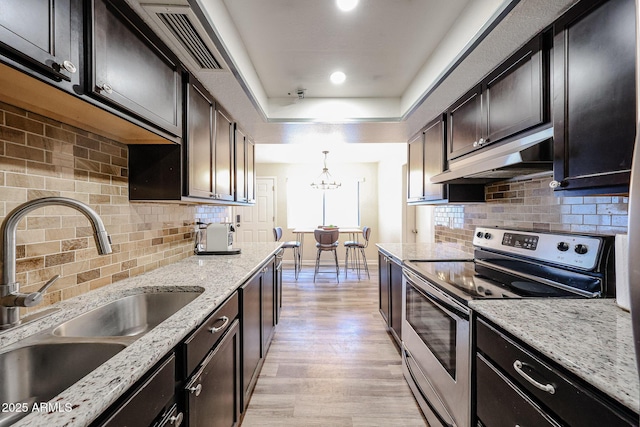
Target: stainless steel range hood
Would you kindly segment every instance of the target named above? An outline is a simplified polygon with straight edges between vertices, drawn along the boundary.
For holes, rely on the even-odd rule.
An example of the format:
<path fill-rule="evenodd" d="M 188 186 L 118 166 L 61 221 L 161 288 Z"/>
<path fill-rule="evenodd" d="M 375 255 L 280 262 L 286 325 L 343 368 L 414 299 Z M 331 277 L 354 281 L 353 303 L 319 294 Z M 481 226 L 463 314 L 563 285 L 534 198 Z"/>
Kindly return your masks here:
<path fill-rule="evenodd" d="M 553 134 L 553 128 L 550 123 L 519 135 L 511 139 L 498 144 L 494 147 L 487 147 L 470 154 L 459 160 L 450 161 L 448 170 L 432 177 L 430 182 L 437 183 L 468 183 L 491 182 L 546 171 L 552 170 L 553 156 L 552 140 Z"/>

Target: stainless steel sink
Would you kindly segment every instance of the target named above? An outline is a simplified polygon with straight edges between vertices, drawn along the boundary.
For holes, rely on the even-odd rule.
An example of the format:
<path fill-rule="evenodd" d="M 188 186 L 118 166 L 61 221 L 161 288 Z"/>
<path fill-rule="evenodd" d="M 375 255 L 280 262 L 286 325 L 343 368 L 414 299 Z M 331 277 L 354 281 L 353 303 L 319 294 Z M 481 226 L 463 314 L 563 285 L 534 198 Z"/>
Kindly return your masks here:
<path fill-rule="evenodd" d="M 125 344 L 94 342 L 79 342 L 75 343 L 57 343 L 35 344 L 13 349 L 0 354 L 0 402 L 6 405 L 7 411 L 0 412 L 0 427 L 12 424 L 17 420 L 31 413 L 34 403 L 46 402 L 69 387 L 103 363 L 125 348 Z"/>
<path fill-rule="evenodd" d="M 201 292 L 159 292 L 136 294 L 118 299 L 72 319 L 60 325 L 52 331 L 54 335 L 65 337 L 109 337 L 140 336 L 159 324 L 199 296 Z"/>

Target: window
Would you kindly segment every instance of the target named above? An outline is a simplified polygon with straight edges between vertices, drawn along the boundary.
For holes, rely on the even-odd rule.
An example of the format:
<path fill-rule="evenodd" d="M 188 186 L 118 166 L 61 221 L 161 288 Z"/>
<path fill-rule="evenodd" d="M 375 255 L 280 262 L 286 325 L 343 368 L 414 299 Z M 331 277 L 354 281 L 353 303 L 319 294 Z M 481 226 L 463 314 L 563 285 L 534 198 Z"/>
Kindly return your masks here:
<path fill-rule="evenodd" d="M 310 184 L 311 180 L 297 178 L 287 178 L 287 228 L 301 228 L 316 227 L 320 225 L 337 225 L 343 227 L 360 227 L 359 196 L 361 182 L 356 179 L 344 180 L 338 189 L 324 191 L 311 188 Z"/>

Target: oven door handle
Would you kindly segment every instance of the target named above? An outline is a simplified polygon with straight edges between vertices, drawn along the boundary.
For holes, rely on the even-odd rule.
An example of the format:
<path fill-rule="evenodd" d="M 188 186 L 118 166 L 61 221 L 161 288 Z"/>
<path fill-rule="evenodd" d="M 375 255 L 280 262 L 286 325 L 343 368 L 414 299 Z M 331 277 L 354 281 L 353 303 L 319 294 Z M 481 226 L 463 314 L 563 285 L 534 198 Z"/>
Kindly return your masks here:
<path fill-rule="evenodd" d="M 586 297 L 592 298 L 601 296 L 601 292 L 593 292 L 585 291 L 581 289 L 565 285 L 561 283 L 540 277 L 521 272 L 505 267 L 481 260 L 475 260 L 476 264 L 508 274 L 512 275 L 536 282 L 540 282 L 553 287 L 579 294 Z"/>
<path fill-rule="evenodd" d="M 450 297 L 439 291 L 432 285 L 414 274 L 407 271 L 403 271 L 403 274 L 408 281 L 417 285 L 414 288 L 449 315 L 457 320 L 468 321 L 469 316 L 468 309 L 462 309 L 460 305 L 452 300 Z"/>
<path fill-rule="evenodd" d="M 407 349 L 401 348 L 407 369 L 412 380 L 423 399 L 442 424 L 443 424 L 447 427 L 457 427 L 455 421 L 437 392 L 425 374 L 421 376 L 426 380 L 427 384 L 431 389 L 433 395 L 437 398 L 439 405 L 445 413 L 448 418 L 448 421 L 442 419 L 442 416 L 425 395 L 411 366 L 411 359 L 414 359 Z"/>

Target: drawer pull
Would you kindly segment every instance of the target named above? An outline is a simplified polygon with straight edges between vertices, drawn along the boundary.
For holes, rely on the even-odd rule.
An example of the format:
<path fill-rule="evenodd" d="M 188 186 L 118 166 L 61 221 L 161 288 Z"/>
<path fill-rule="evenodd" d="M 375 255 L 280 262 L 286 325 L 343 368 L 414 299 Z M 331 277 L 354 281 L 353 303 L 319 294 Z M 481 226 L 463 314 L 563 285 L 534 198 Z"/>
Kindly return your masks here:
<path fill-rule="evenodd" d="M 523 364 L 521 361 L 517 360 L 513 362 L 513 366 L 517 373 L 521 376 L 531 384 L 537 388 L 543 391 L 547 392 L 551 394 L 555 394 L 555 387 L 550 384 L 544 384 L 540 383 L 532 378 L 522 370 Z"/>
<path fill-rule="evenodd" d="M 176 426 L 174 427 L 179 427 L 181 426 L 183 421 L 184 415 L 181 411 L 177 416 L 173 416 L 169 418 L 169 422 L 170 424 Z"/>
<path fill-rule="evenodd" d="M 224 322 L 218 327 L 213 327 L 209 328 L 209 331 L 213 334 L 218 332 L 223 329 L 224 329 L 229 322 L 229 318 L 226 316 L 222 316 L 222 317 L 216 320 L 216 322 L 220 321 Z"/>
<path fill-rule="evenodd" d="M 195 395 L 196 397 L 200 395 L 202 390 L 202 385 L 200 382 L 196 387 L 192 387 L 188 388 L 188 391 L 192 392 L 190 393 L 195 393 Z"/>

